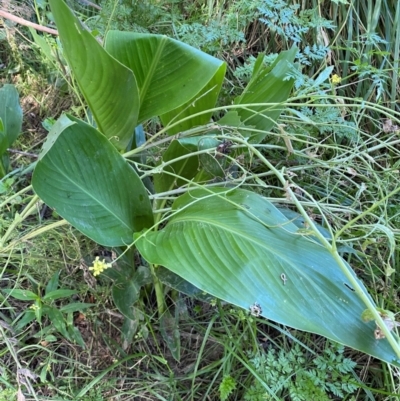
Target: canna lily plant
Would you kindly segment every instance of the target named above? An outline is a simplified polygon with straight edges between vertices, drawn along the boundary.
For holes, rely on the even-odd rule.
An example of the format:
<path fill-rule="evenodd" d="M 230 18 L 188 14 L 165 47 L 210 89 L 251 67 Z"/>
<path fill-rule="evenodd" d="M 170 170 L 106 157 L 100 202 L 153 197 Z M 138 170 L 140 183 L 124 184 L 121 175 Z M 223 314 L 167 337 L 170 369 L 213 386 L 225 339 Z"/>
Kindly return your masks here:
<path fill-rule="evenodd" d="M 257 59 L 250 82 L 233 104 L 215 107 L 227 67 L 224 62 L 180 42 L 161 35 L 109 31 L 102 46 L 82 25 L 62 0 L 49 0 L 68 64 L 93 117 L 92 123 L 65 114 L 56 122 L 45 143 L 33 175 L 33 186 L 38 196 L 72 225 L 99 244 L 126 252 L 135 247 L 149 267 L 136 269 L 131 262 L 125 270 L 106 269 L 115 280 L 114 300 L 126 318 L 133 318 L 132 306 L 137 299 L 140 287 L 151 280 L 155 287 L 160 317 L 165 313 L 163 284 L 188 293 L 205 293 L 240 307 L 251 313 L 300 330 L 316 333 L 394 364 L 399 364 L 400 348 L 394 335 L 382 319 L 366 289 L 350 267 L 339 255 L 331 232 L 323 233 L 308 216 L 287 184 L 287 176 L 273 167 L 257 146 L 274 126 L 292 89 L 291 72 L 297 48 L 282 53 L 270 67 L 265 66 L 262 54 Z M 273 172 L 300 212 L 293 218 L 257 193 L 241 188 L 244 173 L 236 163 L 236 171 L 228 171 L 227 162 L 235 159 L 228 153 L 252 155 Z M 159 117 L 162 127 L 156 135 L 146 139 L 141 125 L 153 117 Z M 147 162 L 161 145 L 167 148 L 154 166 Z M 385 338 L 378 341 L 373 337 L 374 321 L 380 326 Z M 360 318 L 367 307 L 373 317 L 367 323 Z M 220 120 L 210 121 L 215 110 L 225 114 Z"/>

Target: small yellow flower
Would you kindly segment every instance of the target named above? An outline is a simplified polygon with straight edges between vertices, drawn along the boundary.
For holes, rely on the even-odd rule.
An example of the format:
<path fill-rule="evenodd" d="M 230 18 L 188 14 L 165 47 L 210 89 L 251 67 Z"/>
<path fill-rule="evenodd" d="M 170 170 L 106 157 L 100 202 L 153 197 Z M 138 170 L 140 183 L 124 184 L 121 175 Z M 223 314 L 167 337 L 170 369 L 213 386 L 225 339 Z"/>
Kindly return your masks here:
<path fill-rule="evenodd" d="M 29 308 L 35 311 L 39 309 L 39 306 L 36 304 L 31 304 L 33 305 L 29 306 Z"/>
<path fill-rule="evenodd" d="M 336 74 L 332 75 L 332 76 L 330 80 L 333 85 L 337 85 L 341 83 L 342 78 L 339 75 Z"/>
<path fill-rule="evenodd" d="M 111 264 L 109 263 L 105 263 L 105 259 L 104 258 L 101 262 L 98 255 L 93 262 L 93 266 L 88 269 L 91 271 L 93 271 L 93 276 L 97 276 L 99 275 L 105 270 L 111 267 Z"/>

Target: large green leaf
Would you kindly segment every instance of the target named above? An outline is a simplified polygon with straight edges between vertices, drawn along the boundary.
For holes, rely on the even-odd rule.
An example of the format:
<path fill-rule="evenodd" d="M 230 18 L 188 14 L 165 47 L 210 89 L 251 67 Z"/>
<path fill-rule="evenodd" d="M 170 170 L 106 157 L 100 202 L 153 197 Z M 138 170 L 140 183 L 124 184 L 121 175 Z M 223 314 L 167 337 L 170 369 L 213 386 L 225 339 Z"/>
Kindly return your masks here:
<path fill-rule="evenodd" d="M 134 72 L 139 89 L 140 97 L 140 107 L 139 122 L 168 112 L 177 108 L 192 99 L 197 94 L 215 77 L 217 86 L 219 83 L 223 62 L 186 44 L 162 35 L 145 34 L 130 32 L 110 31 L 107 36 L 105 46 L 109 53 Z"/>
<path fill-rule="evenodd" d="M 19 103 L 19 95 L 13 84 L 5 84 L 0 90 L 0 155 L 5 152 L 7 148 L 11 146 L 21 132 L 22 124 L 22 110 Z"/>
<path fill-rule="evenodd" d="M 19 103 L 19 96 L 17 91 L 14 86 L 15 85 L 7 84 L 0 89 L 0 179 L 6 175 L 9 169 L 9 157 L 7 153 L 7 150 L 12 144 L 21 132 L 22 124 L 22 110 Z"/>
<path fill-rule="evenodd" d="M 138 117 L 139 109 L 139 96 L 136 81 L 132 71 L 110 56 L 97 41 L 90 32 L 85 29 L 62 0 L 49 0 L 50 6 L 55 19 L 66 58 L 82 93 L 90 108 L 99 129 L 106 137 L 111 139 L 114 145 L 120 149 L 125 149 L 134 132 Z"/>
<path fill-rule="evenodd" d="M 399 364 L 387 340 L 376 341 L 374 337 L 374 323 L 365 323 L 360 319 L 365 306 L 348 284 L 346 277 L 338 266 L 330 253 L 322 246 L 300 234 L 299 229 L 268 201 L 256 194 L 243 190 L 229 190 L 220 188 L 211 192 L 204 189 L 194 190 L 177 199 L 173 206 L 175 213 L 163 231 L 136 234 L 138 250 L 149 262 L 164 266 L 202 290 L 247 310 L 257 302 L 262 308 L 262 316 L 288 326 L 322 335 L 391 363 Z"/>
<path fill-rule="evenodd" d="M 226 64 L 222 63 L 211 80 L 207 84 L 198 94 L 180 107 L 165 114 L 161 115 L 161 119 L 164 126 L 180 121 L 178 124 L 168 129 L 168 133 L 171 135 L 188 130 L 195 126 L 200 126 L 209 123 L 212 115 L 212 109 L 215 105 L 224 79 L 226 68 Z M 191 118 L 187 119 L 186 118 L 205 111 L 210 110 L 209 112 L 200 114 Z"/>
<path fill-rule="evenodd" d="M 252 78 L 244 91 L 239 97 L 235 99 L 235 104 L 240 105 L 266 103 L 270 105 L 248 106 L 244 108 L 238 108 L 237 111 L 242 121 L 248 126 L 253 126 L 259 130 L 265 131 L 265 133 L 256 133 L 250 137 L 250 143 L 258 143 L 262 141 L 267 134 L 273 127 L 283 108 L 282 103 L 286 101 L 294 84 L 294 79 L 288 76 L 294 66 L 293 62 L 297 52 L 297 47 L 293 48 L 280 54 L 272 65 L 268 67 L 263 64 L 264 55 L 260 54 L 254 67 Z"/>
<path fill-rule="evenodd" d="M 137 174 L 133 169 L 103 135 L 91 126 L 80 121 L 63 116 L 53 127 L 47 139 L 34 172 L 32 184 L 35 190 L 45 203 L 56 209 L 57 213 L 86 235 L 102 245 L 109 246 L 121 246 L 131 243 L 133 233 L 152 226 L 153 218 L 150 201 L 145 188 Z"/>

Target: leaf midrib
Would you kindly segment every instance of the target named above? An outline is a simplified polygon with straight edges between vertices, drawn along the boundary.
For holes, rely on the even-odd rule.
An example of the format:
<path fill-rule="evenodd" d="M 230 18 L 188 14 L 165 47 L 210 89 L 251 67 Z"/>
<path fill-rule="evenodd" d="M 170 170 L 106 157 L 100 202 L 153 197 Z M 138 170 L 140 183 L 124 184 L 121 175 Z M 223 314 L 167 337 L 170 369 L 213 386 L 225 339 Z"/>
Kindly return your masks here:
<path fill-rule="evenodd" d="M 162 37 L 156 52 L 155 53 L 148 72 L 146 76 L 139 94 L 140 102 L 140 106 L 141 108 L 144 100 L 145 100 L 147 92 L 150 86 L 152 80 L 155 75 L 155 72 L 158 64 L 161 58 L 162 53 L 165 47 L 167 42 L 167 38 L 166 37 Z"/>

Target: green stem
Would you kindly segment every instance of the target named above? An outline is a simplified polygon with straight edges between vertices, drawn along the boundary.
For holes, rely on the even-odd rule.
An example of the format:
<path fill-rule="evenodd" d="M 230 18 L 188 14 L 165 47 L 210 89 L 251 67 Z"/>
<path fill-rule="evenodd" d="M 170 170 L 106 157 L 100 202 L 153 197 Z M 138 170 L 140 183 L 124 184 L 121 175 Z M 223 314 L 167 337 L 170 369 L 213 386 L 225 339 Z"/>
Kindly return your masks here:
<path fill-rule="evenodd" d="M 153 280 L 154 288 L 156 295 L 157 306 L 158 312 L 158 316 L 161 317 L 164 312 L 165 312 L 166 308 L 163 285 L 159 279 L 157 275 L 156 270 L 157 266 L 153 265 L 154 264 L 149 263 L 150 269 L 152 276 Z M 161 217 L 161 213 L 157 213 L 155 218 L 154 231 L 157 231 L 160 221 Z M 165 205 L 165 202 L 156 199 L 154 203 L 155 203 L 155 211 L 159 208 L 156 206 L 160 203 Z"/>
<path fill-rule="evenodd" d="M 9 203 L 14 199 L 23 194 L 31 190 L 32 190 L 32 185 L 29 185 L 6 199 L 4 202 L 0 203 L 0 209 L 2 209 L 5 205 Z"/>
<path fill-rule="evenodd" d="M 154 288 L 156 295 L 157 308 L 158 312 L 158 316 L 161 317 L 166 309 L 166 305 L 165 301 L 163 284 L 162 284 L 157 275 L 156 270 L 157 266 L 149 263 L 150 270 L 153 280 Z M 155 199 L 154 204 L 154 210 L 162 209 L 166 202 L 166 200 L 162 199 Z M 155 223 L 153 227 L 154 231 L 157 231 L 161 220 L 161 213 L 157 213 L 155 219 Z"/>
<path fill-rule="evenodd" d="M 166 305 L 164 296 L 164 292 L 163 285 L 159 279 L 156 273 L 156 266 L 150 263 L 149 264 L 151 273 L 153 278 L 153 282 L 156 296 L 158 315 L 160 317 L 162 316 L 166 309 Z"/>
<path fill-rule="evenodd" d="M 40 198 L 36 195 L 34 195 L 31 200 L 25 208 L 21 214 L 16 213 L 14 217 L 14 221 L 13 221 L 0 241 L 0 249 L 2 249 L 4 245 L 7 241 L 16 227 L 22 222 L 30 215 L 36 210 L 36 204 Z"/>
<path fill-rule="evenodd" d="M 334 239 L 335 240 L 340 237 L 341 234 L 346 230 L 351 227 L 354 223 L 374 210 L 388 199 L 393 196 L 399 192 L 400 192 L 400 187 L 397 187 L 397 188 L 388 194 L 378 201 L 373 203 L 373 205 L 350 221 L 346 224 L 335 234 Z"/>
<path fill-rule="evenodd" d="M 54 229 L 69 224 L 66 220 L 62 220 L 55 222 L 39 228 L 31 232 L 20 238 L 18 238 L 9 244 L 4 248 L 3 247 L 2 251 L 7 252 L 9 251 L 18 244 L 22 243 L 37 236 L 42 234 L 43 233 Z"/>
<path fill-rule="evenodd" d="M 6 346 L 9 355 L 13 358 L 18 370 L 23 370 L 24 366 L 20 361 L 20 356 L 18 355 L 18 351 L 16 347 L 12 341 L 11 343 L 11 339 L 8 333 L 5 333 L 5 332 L 1 326 L 0 327 L 0 334 Z M 38 401 L 38 399 L 35 391 L 29 378 L 27 376 L 24 381 L 24 384 L 29 391 L 30 393 L 36 401 Z M 18 375 L 17 378 L 17 384 L 20 389 L 21 385 L 20 380 L 18 380 Z"/>

